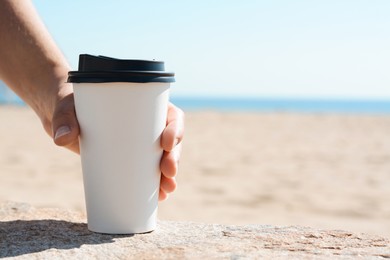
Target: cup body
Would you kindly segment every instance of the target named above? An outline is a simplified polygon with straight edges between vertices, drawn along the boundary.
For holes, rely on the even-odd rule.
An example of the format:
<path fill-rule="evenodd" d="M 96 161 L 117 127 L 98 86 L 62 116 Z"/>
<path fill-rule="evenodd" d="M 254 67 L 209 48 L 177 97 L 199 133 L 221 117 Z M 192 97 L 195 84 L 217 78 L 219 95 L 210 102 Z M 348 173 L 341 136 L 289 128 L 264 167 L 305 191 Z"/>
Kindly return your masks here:
<path fill-rule="evenodd" d="M 161 135 L 166 125 L 166 121 L 170 83 L 158 82 L 139 83 L 127 82 L 106 82 L 104 83 L 73 83 L 76 113 L 80 127 L 80 149 L 87 211 L 88 227 L 91 231 L 102 233 L 117 234 L 143 233 L 154 230 L 156 226 L 160 180 L 161 175 L 159 166 L 163 151 L 160 144 Z"/>

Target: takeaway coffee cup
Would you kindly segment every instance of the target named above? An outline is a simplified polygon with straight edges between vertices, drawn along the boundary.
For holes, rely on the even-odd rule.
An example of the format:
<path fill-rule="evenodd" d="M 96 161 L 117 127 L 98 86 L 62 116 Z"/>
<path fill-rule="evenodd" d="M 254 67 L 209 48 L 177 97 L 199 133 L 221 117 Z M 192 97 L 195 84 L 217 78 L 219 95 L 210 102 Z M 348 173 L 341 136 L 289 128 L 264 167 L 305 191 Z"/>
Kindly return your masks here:
<path fill-rule="evenodd" d="M 174 74 L 165 72 L 164 62 L 158 61 L 116 59 L 108 57 L 83 54 L 79 57 L 79 71 L 69 71 L 68 82 L 73 83 L 76 113 L 80 127 L 80 140 L 81 158 L 87 211 L 88 227 L 91 231 L 102 233 L 119 234 L 142 233 L 154 230 L 156 225 L 160 179 L 159 165 L 163 150 L 160 146 L 160 137 L 166 124 L 167 109 L 170 83 L 174 81 Z"/>

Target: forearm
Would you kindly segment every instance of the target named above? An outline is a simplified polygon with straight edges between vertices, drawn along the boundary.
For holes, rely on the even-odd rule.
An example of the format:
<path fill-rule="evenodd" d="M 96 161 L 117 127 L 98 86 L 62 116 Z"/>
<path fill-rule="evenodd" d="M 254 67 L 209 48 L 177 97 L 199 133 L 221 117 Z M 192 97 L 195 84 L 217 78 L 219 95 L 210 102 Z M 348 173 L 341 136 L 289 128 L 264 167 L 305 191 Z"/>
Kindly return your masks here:
<path fill-rule="evenodd" d="M 10 87 L 28 104 L 36 111 L 43 121 L 48 120 L 42 117 L 50 116 L 54 109 L 55 102 L 54 98 L 59 91 L 59 86 L 66 81 L 66 77 L 69 67 L 61 52 L 56 45 L 36 12 L 32 4 L 29 0 L 0 0 L 0 78 Z"/>

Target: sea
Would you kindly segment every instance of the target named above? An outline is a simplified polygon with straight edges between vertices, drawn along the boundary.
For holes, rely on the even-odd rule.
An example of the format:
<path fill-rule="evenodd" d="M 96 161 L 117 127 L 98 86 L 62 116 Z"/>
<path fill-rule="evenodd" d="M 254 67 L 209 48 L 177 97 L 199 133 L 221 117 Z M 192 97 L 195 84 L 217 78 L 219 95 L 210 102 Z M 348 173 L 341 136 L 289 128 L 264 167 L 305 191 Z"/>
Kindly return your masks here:
<path fill-rule="evenodd" d="M 288 112 L 311 113 L 333 113 L 356 114 L 383 114 L 390 115 L 390 99 L 386 100 L 354 99 L 332 99 L 310 98 L 284 98 L 262 97 L 255 98 L 253 97 L 228 98 L 222 97 L 181 97 L 173 96 L 170 101 L 185 111 L 214 111 L 233 112 L 237 111 L 244 112 Z M 24 102 L 4 85 L 0 83 L 0 105 L 10 105 L 25 106 Z"/>
<path fill-rule="evenodd" d="M 171 100 L 174 104 L 182 108 L 186 111 L 203 111 L 213 110 L 231 112 L 237 111 L 266 112 L 288 112 L 311 113 L 335 113 L 358 114 L 386 114 L 390 115 L 390 100 L 351 99 L 333 99 L 311 98 L 275 98 L 271 97 L 247 98 L 227 98 L 183 97 L 173 97 Z"/>

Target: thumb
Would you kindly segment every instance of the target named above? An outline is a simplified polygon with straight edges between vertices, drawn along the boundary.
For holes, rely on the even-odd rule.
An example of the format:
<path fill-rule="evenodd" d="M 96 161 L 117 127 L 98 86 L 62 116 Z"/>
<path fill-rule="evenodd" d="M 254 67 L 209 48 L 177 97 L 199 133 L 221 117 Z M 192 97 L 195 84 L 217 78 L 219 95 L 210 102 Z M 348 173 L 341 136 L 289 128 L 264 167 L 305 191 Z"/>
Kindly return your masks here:
<path fill-rule="evenodd" d="M 58 102 L 53 115 L 52 122 L 53 138 L 55 143 L 59 146 L 63 146 L 79 154 L 79 143 L 78 145 L 79 127 L 75 112 L 74 103 L 74 99 L 73 94 L 69 94 Z"/>

